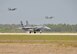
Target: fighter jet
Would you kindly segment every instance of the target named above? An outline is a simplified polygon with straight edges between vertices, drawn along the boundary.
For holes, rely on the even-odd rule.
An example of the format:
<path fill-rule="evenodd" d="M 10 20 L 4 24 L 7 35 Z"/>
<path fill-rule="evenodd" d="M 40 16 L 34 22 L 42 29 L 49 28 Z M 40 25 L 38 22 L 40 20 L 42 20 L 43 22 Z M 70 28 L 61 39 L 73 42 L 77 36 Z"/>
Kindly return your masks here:
<path fill-rule="evenodd" d="M 41 25 L 35 26 L 30 25 L 27 20 L 26 22 L 26 26 L 25 24 L 24 26 L 22 21 L 20 21 L 21 25 L 21 29 L 22 29 L 29 32 L 30 33 L 34 32 L 34 33 L 38 32 L 42 33 L 42 29 L 43 31 L 45 29 L 50 30 L 50 28 L 46 26 L 42 25 L 41 27 Z"/>
<path fill-rule="evenodd" d="M 45 19 L 52 19 L 54 17 L 50 16 L 51 17 L 46 16 L 45 15 Z"/>
<path fill-rule="evenodd" d="M 14 11 L 18 8 L 8 8 L 9 11 Z"/>

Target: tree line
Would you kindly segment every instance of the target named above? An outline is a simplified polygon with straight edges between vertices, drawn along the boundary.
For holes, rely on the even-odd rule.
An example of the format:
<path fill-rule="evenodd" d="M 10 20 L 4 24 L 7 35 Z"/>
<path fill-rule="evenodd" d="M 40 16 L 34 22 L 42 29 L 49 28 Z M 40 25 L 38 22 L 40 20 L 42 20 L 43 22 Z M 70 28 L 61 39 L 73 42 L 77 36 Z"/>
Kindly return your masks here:
<path fill-rule="evenodd" d="M 73 25 L 67 24 L 43 24 L 51 28 L 51 30 L 46 30 L 43 32 L 73 32 L 71 33 L 76 32 L 77 32 L 77 24 Z M 12 24 L 3 24 L 5 25 L 1 24 L 0 25 L 0 32 L 24 32 L 21 28 L 21 30 L 17 28 L 22 27 L 20 25 Z M 32 24 L 32 26 L 33 26 L 33 25 Z"/>
<path fill-rule="evenodd" d="M 67 24 L 47 24 L 47 26 L 51 28 L 50 32 L 77 32 L 77 24 L 73 25 Z"/>

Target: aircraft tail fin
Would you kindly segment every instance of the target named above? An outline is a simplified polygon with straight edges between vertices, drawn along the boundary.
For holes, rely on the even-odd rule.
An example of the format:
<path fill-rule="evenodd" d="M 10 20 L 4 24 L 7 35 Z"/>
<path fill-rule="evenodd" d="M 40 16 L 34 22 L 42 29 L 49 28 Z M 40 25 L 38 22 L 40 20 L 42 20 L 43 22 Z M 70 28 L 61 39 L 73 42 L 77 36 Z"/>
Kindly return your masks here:
<path fill-rule="evenodd" d="M 23 23 L 24 22 L 20 21 L 22 27 L 24 27 Z"/>
<path fill-rule="evenodd" d="M 26 26 L 30 25 L 29 24 L 27 20 L 26 21 Z"/>

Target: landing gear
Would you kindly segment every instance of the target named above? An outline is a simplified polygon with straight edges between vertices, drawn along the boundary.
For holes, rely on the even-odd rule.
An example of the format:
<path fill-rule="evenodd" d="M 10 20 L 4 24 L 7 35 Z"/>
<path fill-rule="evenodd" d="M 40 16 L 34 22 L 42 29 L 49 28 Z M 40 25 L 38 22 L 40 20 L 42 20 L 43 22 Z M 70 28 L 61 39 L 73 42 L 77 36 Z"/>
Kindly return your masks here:
<path fill-rule="evenodd" d="M 36 31 L 33 32 L 36 33 Z"/>
<path fill-rule="evenodd" d="M 32 33 L 32 31 L 29 31 L 29 33 Z M 33 32 L 36 33 L 36 31 Z"/>
<path fill-rule="evenodd" d="M 41 29 L 40 32 L 41 33 L 42 33 Z"/>
<path fill-rule="evenodd" d="M 28 32 L 31 33 L 33 32 L 34 34 L 38 32 L 35 31 L 30 31 Z M 42 31 L 39 31 L 39 33 L 42 33 Z"/>
<path fill-rule="evenodd" d="M 28 32 L 31 33 L 31 31 Z"/>

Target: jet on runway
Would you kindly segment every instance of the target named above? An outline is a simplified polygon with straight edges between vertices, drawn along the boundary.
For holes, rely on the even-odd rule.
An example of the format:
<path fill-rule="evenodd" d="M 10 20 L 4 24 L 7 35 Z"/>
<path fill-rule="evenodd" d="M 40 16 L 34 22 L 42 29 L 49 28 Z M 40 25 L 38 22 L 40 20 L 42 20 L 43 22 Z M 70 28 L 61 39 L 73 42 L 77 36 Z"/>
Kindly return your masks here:
<path fill-rule="evenodd" d="M 37 25 L 39 26 L 33 26 L 28 23 L 28 21 L 26 21 L 26 26 L 25 24 L 24 26 L 22 21 L 20 22 L 21 24 L 21 29 L 22 29 L 29 32 L 30 33 L 34 32 L 34 33 L 38 32 L 42 33 L 42 30 L 46 30 L 44 29 L 49 30 L 50 30 L 50 28 L 46 26 L 42 25 L 43 26 Z"/>

